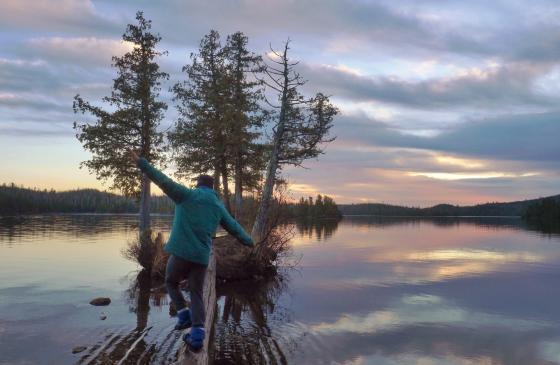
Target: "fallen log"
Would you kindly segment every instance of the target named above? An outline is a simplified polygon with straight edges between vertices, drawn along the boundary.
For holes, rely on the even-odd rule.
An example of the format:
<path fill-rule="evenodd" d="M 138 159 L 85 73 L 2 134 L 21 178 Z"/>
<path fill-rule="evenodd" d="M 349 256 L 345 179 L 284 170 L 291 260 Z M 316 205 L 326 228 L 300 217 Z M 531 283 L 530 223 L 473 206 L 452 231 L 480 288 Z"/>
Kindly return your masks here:
<path fill-rule="evenodd" d="M 206 331 L 206 335 L 203 348 L 197 353 L 195 353 L 189 350 L 186 345 L 183 345 L 179 351 L 178 360 L 173 364 L 178 365 L 206 365 L 209 361 L 209 347 L 211 344 L 215 312 L 216 312 L 216 292 L 215 288 L 216 278 L 216 260 L 212 251 L 210 258 L 205 280 L 203 295 L 203 298 L 206 311 L 205 327 Z"/>

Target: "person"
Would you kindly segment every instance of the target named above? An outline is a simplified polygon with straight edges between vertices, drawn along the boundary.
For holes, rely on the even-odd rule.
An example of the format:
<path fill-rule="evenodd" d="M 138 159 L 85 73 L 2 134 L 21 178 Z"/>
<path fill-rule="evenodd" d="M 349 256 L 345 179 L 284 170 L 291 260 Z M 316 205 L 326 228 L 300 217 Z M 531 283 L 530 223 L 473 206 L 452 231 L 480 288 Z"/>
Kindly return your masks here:
<path fill-rule="evenodd" d="M 146 159 L 139 157 L 136 152 L 130 150 L 130 157 L 137 167 L 167 195 L 175 202 L 175 211 L 171 233 L 164 249 L 170 254 L 166 268 L 166 276 L 165 280 L 168 293 L 177 311 L 178 320 L 175 328 L 179 330 L 192 327 L 189 333 L 184 336 L 184 340 L 195 351 L 200 350 L 203 345 L 205 334 L 205 310 L 202 296 L 205 276 L 211 249 L 213 236 L 219 224 L 245 246 L 253 246 L 254 242 L 237 221 L 229 214 L 213 188 L 214 180 L 210 175 L 199 175 L 195 189 L 190 189 L 174 181 L 149 163 Z M 187 279 L 191 302 L 190 310 L 187 306 L 178 284 L 185 278 Z"/>

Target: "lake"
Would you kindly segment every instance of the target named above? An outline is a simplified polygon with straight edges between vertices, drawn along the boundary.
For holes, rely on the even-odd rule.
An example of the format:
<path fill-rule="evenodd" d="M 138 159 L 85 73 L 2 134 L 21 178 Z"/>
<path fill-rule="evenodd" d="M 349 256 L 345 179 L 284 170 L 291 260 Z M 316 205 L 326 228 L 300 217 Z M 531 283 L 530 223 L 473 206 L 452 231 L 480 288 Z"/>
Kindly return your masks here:
<path fill-rule="evenodd" d="M 218 286 L 218 315 L 215 331 L 215 345 L 211 352 L 215 364 L 443 364 L 560 364 L 560 235 L 527 226 L 518 218 L 436 218 L 432 219 L 347 217 L 340 222 L 326 221 L 315 224 L 295 224 L 291 256 L 279 279 L 258 284 L 238 283 Z M 168 301 L 164 288 L 139 273 L 137 265 L 123 258 L 122 250 L 135 236 L 135 217 L 123 215 L 51 215 L 0 218 L 0 364 L 162 364 L 172 361 L 180 344 L 180 335 L 172 330 L 175 319 L 170 317 Z M 113 302 L 107 307 L 92 307 L 88 301 L 97 296 L 110 296 Z M 155 230 L 168 232 L 171 222 L 171 217 L 155 217 Z M 73 355 L 72 349 L 78 346 L 86 348 Z"/>

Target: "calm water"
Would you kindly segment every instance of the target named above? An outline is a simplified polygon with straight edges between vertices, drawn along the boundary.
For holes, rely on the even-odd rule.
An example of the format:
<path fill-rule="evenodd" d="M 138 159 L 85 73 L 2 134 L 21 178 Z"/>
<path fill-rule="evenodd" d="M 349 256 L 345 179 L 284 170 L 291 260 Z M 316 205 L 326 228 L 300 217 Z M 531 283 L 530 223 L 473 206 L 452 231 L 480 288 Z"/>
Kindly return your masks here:
<path fill-rule="evenodd" d="M 286 269 L 282 279 L 257 285 L 240 284 L 219 288 L 218 314 L 213 355 L 217 364 L 269 363 L 308 364 L 521 364 L 560 364 L 560 235 L 543 233 L 513 218 L 478 218 L 421 220 L 360 217 L 314 226 L 298 225 L 293 242 L 293 259 L 300 262 L 295 269 Z M 165 363 L 174 357 L 180 342 L 178 333 L 172 331 L 174 320 L 169 317 L 168 303 L 164 290 L 139 273 L 137 266 L 122 257 L 121 250 L 134 236 L 135 216 L 41 216 L 17 218 L 0 218 L 0 364 L 58 364 Z M 92 307 L 87 302 L 96 296 L 110 296 L 113 301 L 109 307 Z M 163 217 L 154 221 L 158 230 L 168 231 L 171 218 Z M 72 354 L 74 346 L 87 346 L 84 352 Z"/>

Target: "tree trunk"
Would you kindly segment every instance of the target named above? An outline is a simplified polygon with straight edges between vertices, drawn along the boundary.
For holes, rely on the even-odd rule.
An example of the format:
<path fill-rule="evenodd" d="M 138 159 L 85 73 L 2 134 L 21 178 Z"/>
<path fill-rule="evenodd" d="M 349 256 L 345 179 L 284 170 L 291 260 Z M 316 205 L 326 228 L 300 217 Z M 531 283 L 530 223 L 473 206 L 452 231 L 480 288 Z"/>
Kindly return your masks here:
<path fill-rule="evenodd" d="M 219 195 L 220 193 L 220 173 L 219 169 L 215 168 L 214 171 L 213 175 L 214 179 L 214 189 Z"/>
<path fill-rule="evenodd" d="M 151 94 L 149 84 L 149 78 L 146 74 L 148 59 L 144 46 L 142 43 L 142 58 L 140 63 L 141 67 L 139 78 L 140 92 L 142 93 L 140 97 L 142 106 L 141 147 L 142 147 L 141 156 L 149 159 L 151 147 L 151 137 L 152 137 L 150 128 L 151 124 L 150 105 L 150 98 Z M 139 225 L 141 237 L 145 237 L 150 227 L 150 194 L 151 182 L 146 174 L 142 174 L 141 181 L 140 214 L 140 220 Z"/>
<path fill-rule="evenodd" d="M 138 258 L 139 262 L 144 269 L 151 272 L 153 261 L 153 247 L 151 239 L 150 220 L 150 181 L 146 175 L 142 173 L 141 182 L 140 211 L 139 226 L 140 254 Z"/>
<path fill-rule="evenodd" d="M 144 174 L 142 174 L 141 183 L 140 209 L 139 226 L 141 234 L 150 229 L 150 181 L 148 177 Z"/>
<path fill-rule="evenodd" d="M 267 174 L 261 199 L 251 234 L 255 242 L 260 242 L 266 234 L 267 225 L 267 221 L 275 183 L 276 171 L 278 166 L 277 157 L 273 151 L 273 154 L 267 168 Z"/>
<path fill-rule="evenodd" d="M 229 189 L 228 176 L 227 165 L 224 157 L 223 156 L 221 163 L 221 172 L 223 188 L 223 198 L 224 204 L 227 210 L 231 213 L 230 194 Z"/>
<path fill-rule="evenodd" d="M 243 171 L 241 150 L 239 149 L 237 153 L 236 159 L 235 170 L 235 178 L 234 176 L 235 184 L 234 209 L 235 217 L 240 218 L 242 211 L 242 204 L 243 200 L 242 196 L 243 190 L 242 182 L 243 184 L 242 177 Z"/>
<path fill-rule="evenodd" d="M 281 145 L 285 127 L 286 110 L 288 106 L 288 99 L 289 73 L 287 60 L 284 52 L 284 70 L 283 75 L 284 79 L 282 91 L 281 106 L 279 120 L 274 137 L 274 143 L 272 153 L 267 168 L 267 174 L 259 207 L 251 233 L 253 240 L 257 243 L 261 242 L 265 237 L 267 228 L 267 222 L 276 178 L 276 174 L 278 167 L 279 155 L 281 151 Z M 285 51 L 287 53 L 287 44 Z"/>
<path fill-rule="evenodd" d="M 270 205 L 274 191 L 274 187 L 276 180 L 276 174 L 278 167 L 278 160 L 281 146 L 280 146 L 284 131 L 285 119 L 285 103 L 283 103 L 276 132 L 274 138 L 274 143 L 272 153 L 267 168 L 267 173 L 262 195 L 261 199 L 251 234 L 255 243 L 262 241 L 266 234 Z M 286 93 L 284 93 L 283 100 L 284 102 L 286 99 Z"/>

